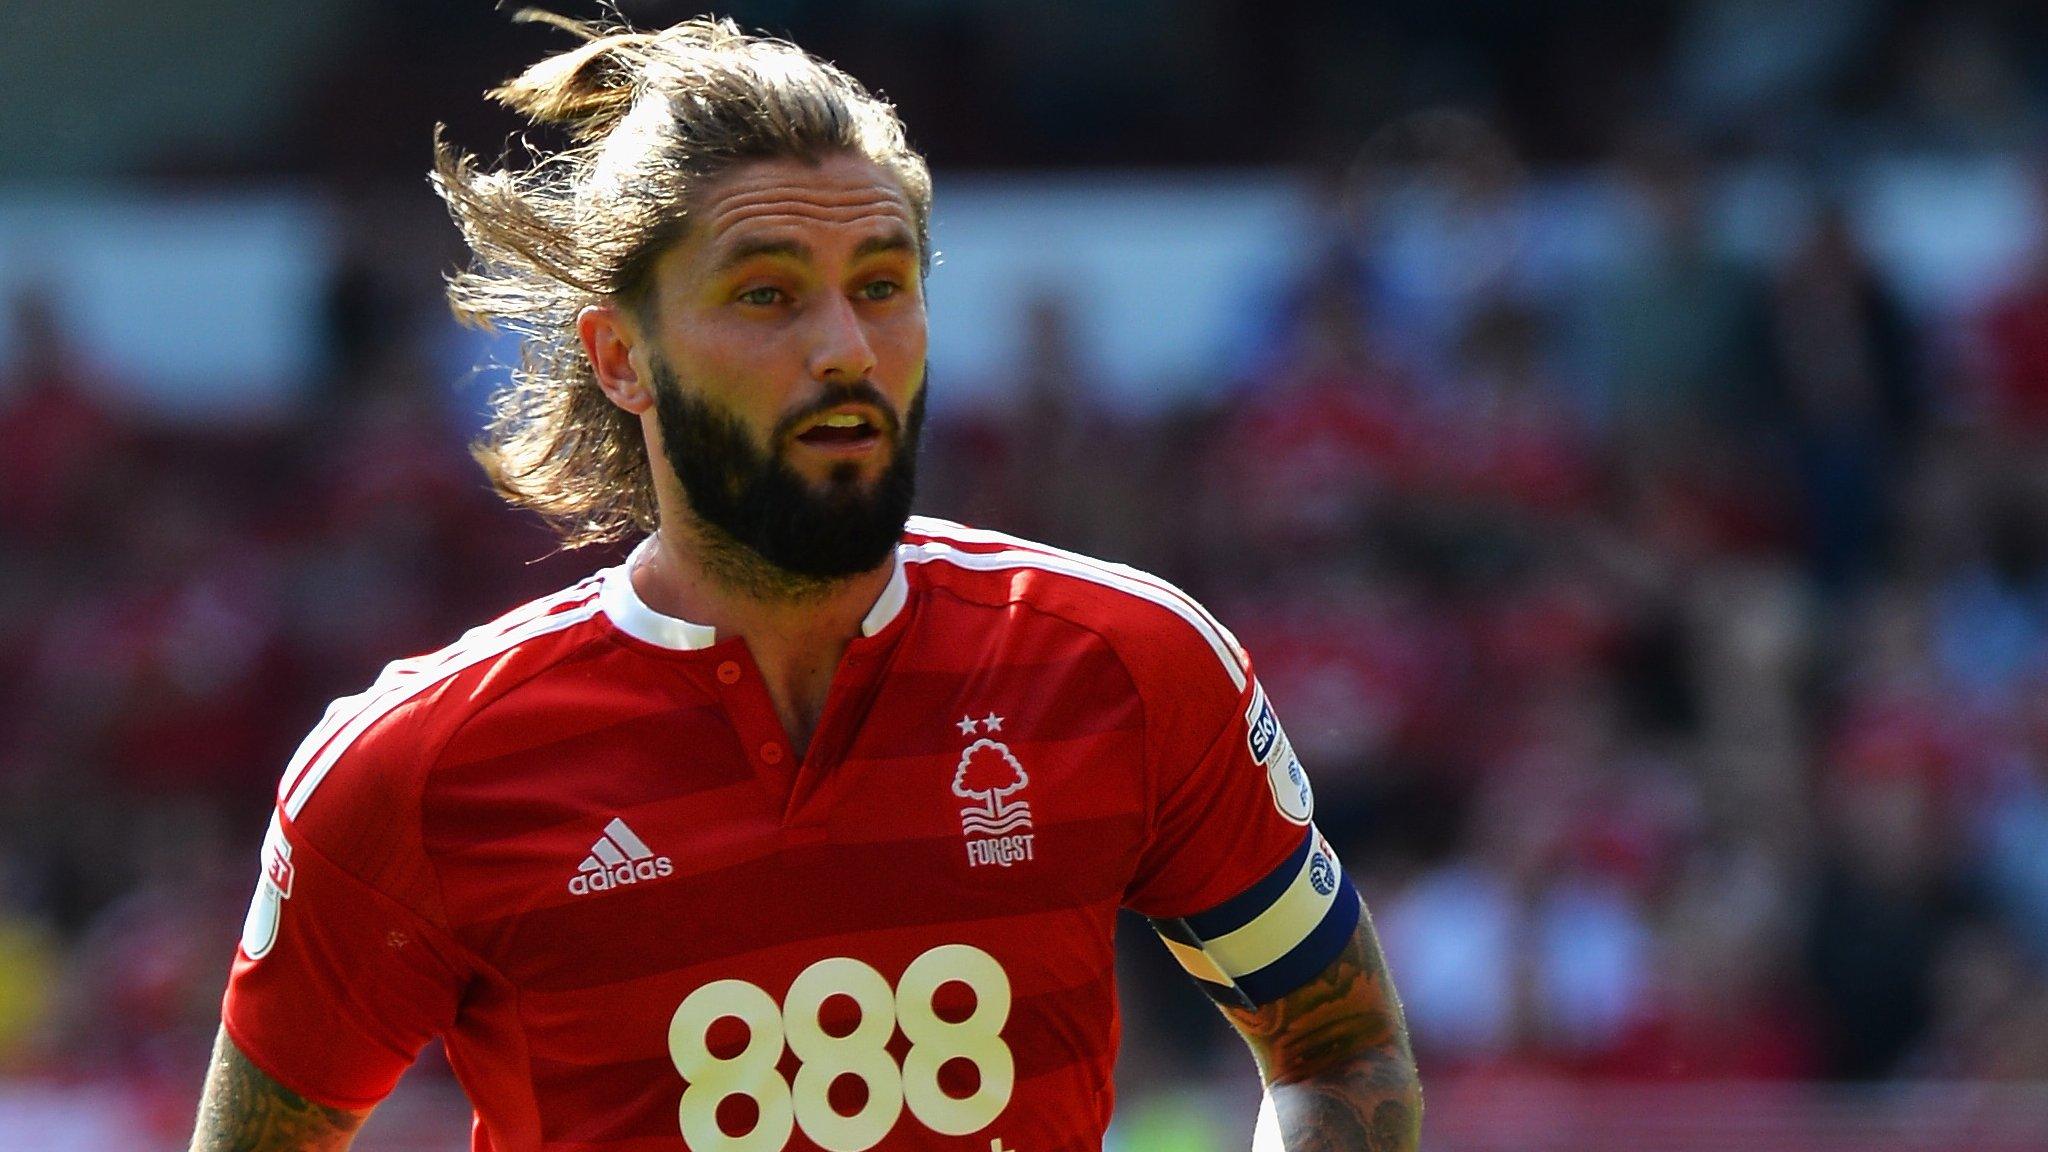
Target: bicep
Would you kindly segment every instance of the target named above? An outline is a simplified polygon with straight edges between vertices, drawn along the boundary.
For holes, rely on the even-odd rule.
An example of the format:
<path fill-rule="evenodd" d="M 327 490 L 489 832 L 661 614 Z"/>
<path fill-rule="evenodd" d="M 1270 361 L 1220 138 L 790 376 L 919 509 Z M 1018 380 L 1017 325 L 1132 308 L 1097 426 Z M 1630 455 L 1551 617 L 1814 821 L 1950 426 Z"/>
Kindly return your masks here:
<path fill-rule="evenodd" d="M 200 1104 L 191 1152 L 343 1152 L 370 1111 L 338 1109 L 312 1102 L 280 1084 L 254 1065 L 235 1045 L 223 1027 L 218 1036 Z"/>

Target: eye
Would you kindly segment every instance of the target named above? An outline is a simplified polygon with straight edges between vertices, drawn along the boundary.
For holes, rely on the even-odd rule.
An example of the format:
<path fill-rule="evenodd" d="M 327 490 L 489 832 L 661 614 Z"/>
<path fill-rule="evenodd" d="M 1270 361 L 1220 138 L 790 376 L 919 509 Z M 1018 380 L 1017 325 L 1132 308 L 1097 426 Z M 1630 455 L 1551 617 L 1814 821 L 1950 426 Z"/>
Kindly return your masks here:
<path fill-rule="evenodd" d="M 736 298 L 739 302 L 750 305 L 764 307 L 782 302 L 785 298 L 781 289 L 774 287 L 757 287 L 740 293 Z"/>
<path fill-rule="evenodd" d="M 862 297 L 866 299 L 876 301 L 889 299 L 902 291 L 902 286 L 896 282 L 888 280 L 878 280 L 865 285 L 859 290 Z"/>

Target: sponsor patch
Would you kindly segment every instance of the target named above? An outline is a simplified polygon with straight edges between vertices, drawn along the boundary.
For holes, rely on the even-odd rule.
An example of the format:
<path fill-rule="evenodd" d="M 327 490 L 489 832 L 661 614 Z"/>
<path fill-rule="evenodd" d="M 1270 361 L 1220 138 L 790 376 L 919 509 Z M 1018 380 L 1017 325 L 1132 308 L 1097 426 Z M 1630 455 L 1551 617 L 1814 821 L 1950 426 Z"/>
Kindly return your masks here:
<path fill-rule="evenodd" d="M 1313 816 L 1313 795 L 1309 779 L 1298 758 L 1289 747 L 1281 761 L 1268 769 L 1268 780 L 1273 790 L 1276 804 L 1284 817 L 1297 824 L 1308 824 Z"/>
<path fill-rule="evenodd" d="M 1266 770 L 1277 808 L 1291 822 L 1305 825 L 1311 821 L 1313 814 L 1313 794 L 1308 778 L 1262 688 L 1255 681 L 1253 698 L 1246 714 L 1248 748 L 1253 758 Z"/>
<path fill-rule="evenodd" d="M 1261 687 L 1255 685 L 1252 705 L 1247 714 L 1248 731 L 1247 736 L 1248 747 L 1254 759 L 1263 765 L 1271 767 L 1270 757 L 1281 734 L 1277 719 Z"/>
<path fill-rule="evenodd" d="M 291 860 L 291 845 L 283 834 L 279 816 L 273 811 L 266 833 L 261 854 L 263 871 L 246 916 L 240 943 L 243 951 L 251 960 L 260 959 L 274 947 L 277 937 L 283 902 L 291 897 L 295 872 Z"/>

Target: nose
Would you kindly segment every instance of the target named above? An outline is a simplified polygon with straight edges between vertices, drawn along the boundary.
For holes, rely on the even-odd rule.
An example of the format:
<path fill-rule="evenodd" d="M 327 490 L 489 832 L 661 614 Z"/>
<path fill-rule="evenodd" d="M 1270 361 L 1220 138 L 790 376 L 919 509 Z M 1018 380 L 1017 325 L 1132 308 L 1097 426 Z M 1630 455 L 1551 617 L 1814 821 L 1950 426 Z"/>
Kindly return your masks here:
<path fill-rule="evenodd" d="M 813 378 L 821 382 L 845 384 L 867 379 L 877 363 L 864 323 L 849 300 L 835 295 L 828 298 L 814 311 L 813 341 L 807 366 Z"/>

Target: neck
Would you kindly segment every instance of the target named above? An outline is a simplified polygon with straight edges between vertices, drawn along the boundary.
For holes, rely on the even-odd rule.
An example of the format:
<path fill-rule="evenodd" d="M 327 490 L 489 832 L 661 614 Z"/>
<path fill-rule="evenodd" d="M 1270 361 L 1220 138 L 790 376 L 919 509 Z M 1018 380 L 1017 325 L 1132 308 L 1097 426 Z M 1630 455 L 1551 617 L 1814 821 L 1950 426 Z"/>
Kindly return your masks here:
<path fill-rule="evenodd" d="M 777 569 L 721 532 L 712 536 L 696 523 L 686 528 L 666 519 L 652 547 L 630 573 L 634 588 L 644 602 L 657 611 L 714 628 L 720 640 L 743 637 L 796 753 L 802 756 L 824 710 L 834 670 L 893 574 L 893 560 L 849 577 L 828 579 L 800 576 Z"/>
<path fill-rule="evenodd" d="M 759 660 L 762 644 L 801 642 L 842 645 L 860 633 L 860 625 L 892 576 L 893 562 L 887 559 L 874 569 L 844 577 L 817 577 L 787 571 L 773 565 L 719 529 L 699 522 L 677 523 L 665 520 L 651 548 L 632 572 L 635 589 L 651 608 L 714 628 L 722 639 L 736 635 L 748 639 Z"/>

